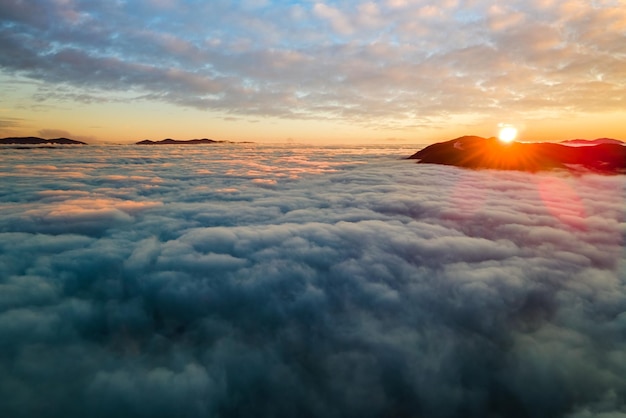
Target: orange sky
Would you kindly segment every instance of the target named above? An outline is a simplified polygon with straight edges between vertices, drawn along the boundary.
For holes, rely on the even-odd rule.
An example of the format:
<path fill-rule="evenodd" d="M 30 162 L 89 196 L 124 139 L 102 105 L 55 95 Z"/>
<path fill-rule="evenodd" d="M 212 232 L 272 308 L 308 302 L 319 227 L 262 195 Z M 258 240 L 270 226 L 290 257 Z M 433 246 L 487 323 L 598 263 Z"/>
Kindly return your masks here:
<path fill-rule="evenodd" d="M 0 6 L 5 26 L 0 38 L 4 54 L 0 54 L 0 136 L 67 136 L 93 143 L 123 142 L 170 137 L 179 139 L 204 138 L 239 141 L 329 143 L 428 143 L 468 134 L 495 136 L 500 122 L 517 126 L 522 140 L 550 140 L 607 137 L 626 139 L 626 8 L 623 1 L 558 1 L 541 0 L 501 2 L 446 0 L 435 5 L 422 0 L 392 0 L 373 2 L 250 1 L 234 4 L 209 3 L 192 10 L 181 0 L 142 0 L 130 4 L 5 1 Z"/>

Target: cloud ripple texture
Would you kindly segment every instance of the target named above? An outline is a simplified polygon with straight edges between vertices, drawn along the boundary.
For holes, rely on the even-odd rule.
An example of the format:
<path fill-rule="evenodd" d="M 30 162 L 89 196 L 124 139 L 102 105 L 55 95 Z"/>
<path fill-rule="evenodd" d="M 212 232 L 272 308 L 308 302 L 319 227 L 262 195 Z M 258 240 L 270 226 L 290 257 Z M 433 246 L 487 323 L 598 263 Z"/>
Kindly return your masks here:
<path fill-rule="evenodd" d="M 227 144 L 201 147 L 97 147 L 18 150 L 3 148 L 0 168 L 0 416 L 7 417 L 537 417 L 626 417 L 626 177 L 550 172 L 535 174 L 421 165 L 402 159 L 416 150 L 402 147 L 291 147 Z"/>

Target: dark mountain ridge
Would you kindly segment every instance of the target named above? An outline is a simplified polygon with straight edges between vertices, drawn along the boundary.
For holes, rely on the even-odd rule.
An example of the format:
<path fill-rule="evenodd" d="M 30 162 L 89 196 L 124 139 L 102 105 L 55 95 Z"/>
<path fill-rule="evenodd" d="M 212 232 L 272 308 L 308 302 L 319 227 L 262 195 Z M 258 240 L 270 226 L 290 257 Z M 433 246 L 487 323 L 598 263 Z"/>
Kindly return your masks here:
<path fill-rule="evenodd" d="M 526 171 L 534 172 L 543 170 L 558 169 L 571 169 L 582 168 L 602 173 L 621 174 L 626 174 L 626 146 L 614 143 L 603 143 L 586 146 L 572 146 L 556 143 L 529 143 L 515 142 L 508 144 L 503 143 L 496 138 L 484 138 L 476 136 L 464 136 L 455 139 L 431 145 L 413 154 L 409 159 L 416 159 L 420 163 L 428 163 L 450 165 L 459 167 Z"/>
<path fill-rule="evenodd" d="M 622 141 L 616 139 L 608 138 L 598 138 L 593 140 L 581 139 L 574 139 L 562 141 L 559 143 L 567 145 L 590 145 L 607 144 L 611 144 L 626 145 L 626 143 Z"/>
<path fill-rule="evenodd" d="M 168 138 L 158 141 L 154 141 L 146 139 L 135 143 L 137 145 L 175 145 L 179 144 L 186 145 L 207 144 L 224 143 L 228 141 L 219 141 L 206 138 L 199 139 L 183 140 L 177 140 Z"/>
<path fill-rule="evenodd" d="M 9 137 L 0 139 L 0 144 L 3 145 L 69 145 L 87 145 L 85 142 L 74 140 L 67 138 L 45 139 L 37 137 Z"/>

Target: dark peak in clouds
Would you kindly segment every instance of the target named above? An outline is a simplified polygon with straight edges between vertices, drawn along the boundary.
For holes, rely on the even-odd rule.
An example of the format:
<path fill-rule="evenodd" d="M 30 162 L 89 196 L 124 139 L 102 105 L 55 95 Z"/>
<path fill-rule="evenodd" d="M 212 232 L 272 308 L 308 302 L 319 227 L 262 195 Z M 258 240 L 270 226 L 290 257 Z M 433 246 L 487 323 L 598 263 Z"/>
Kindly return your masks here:
<path fill-rule="evenodd" d="M 0 139 L 0 144 L 5 145 L 44 145 L 48 144 L 67 145 L 88 145 L 84 142 L 66 138 L 45 139 L 37 137 L 9 137 Z"/>
<path fill-rule="evenodd" d="M 561 141 L 562 144 L 571 145 L 588 145 L 609 144 L 626 145 L 624 141 L 619 140 L 610 138 L 598 138 L 593 140 L 581 139 L 573 139 L 569 140 Z"/>
<path fill-rule="evenodd" d="M 598 172 L 615 174 L 626 173 L 626 147 L 620 142 L 608 142 L 604 140 L 598 140 L 585 147 L 577 147 L 554 143 L 527 143 L 515 142 L 508 144 L 500 142 L 497 138 L 484 138 L 476 136 L 464 136 L 455 139 L 431 145 L 413 154 L 409 159 L 416 159 L 420 163 L 429 163 L 449 165 L 468 168 L 479 168 L 528 171 L 533 172 L 555 169 L 570 169 L 578 167 Z"/>
<path fill-rule="evenodd" d="M 38 137 L 9 137 L 0 139 L 0 145 L 73 145 L 87 145 L 87 143 L 80 141 L 63 137 L 61 138 L 46 139 Z M 163 140 L 155 141 L 147 139 L 134 143 L 137 145 L 194 145 L 227 144 L 234 143 L 230 141 L 208 139 L 208 138 L 184 140 L 179 140 L 168 138 Z"/>
<path fill-rule="evenodd" d="M 209 144 L 224 143 L 228 141 L 221 141 L 205 138 L 200 139 L 182 140 L 177 140 L 169 138 L 158 141 L 153 141 L 148 139 L 137 142 L 136 141 L 136 145 L 194 145 Z"/>

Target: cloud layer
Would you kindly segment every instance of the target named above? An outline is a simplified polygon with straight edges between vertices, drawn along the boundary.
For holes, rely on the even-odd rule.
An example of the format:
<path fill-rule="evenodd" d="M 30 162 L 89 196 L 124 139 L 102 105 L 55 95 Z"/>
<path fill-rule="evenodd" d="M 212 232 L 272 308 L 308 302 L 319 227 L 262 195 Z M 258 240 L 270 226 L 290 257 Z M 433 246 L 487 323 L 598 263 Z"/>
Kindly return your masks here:
<path fill-rule="evenodd" d="M 509 416 L 616 417 L 626 415 L 626 252 L 625 177 L 464 170 L 451 167 L 420 165 L 402 159 L 415 150 L 400 149 L 291 148 L 225 145 L 201 148 L 93 147 L 77 149 L 5 150 L 0 167 L 0 382 L 1 416 L 233 417 L 238 416 Z"/>
<path fill-rule="evenodd" d="M 506 5 L 487 1 L 442 1 L 436 5 L 422 0 L 352 1 L 337 2 L 285 1 L 202 2 L 150 0 L 127 2 L 93 1 L 6 1 L 0 5 L 0 69 L 7 73 L 23 75 L 43 82 L 37 95 L 38 100 L 58 99 L 85 102 L 155 100 L 192 108 L 216 110 L 234 114 L 358 121 L 364 124 L 402 123 L 415 126 L 440 122 L 449 115 L 494 115 L 506 108 L 507 114 L 544 115 L 567 111 L 601 112 L 623 108 L 626 46 L 626 10 L 620 1 L 509 1 Z"/>

